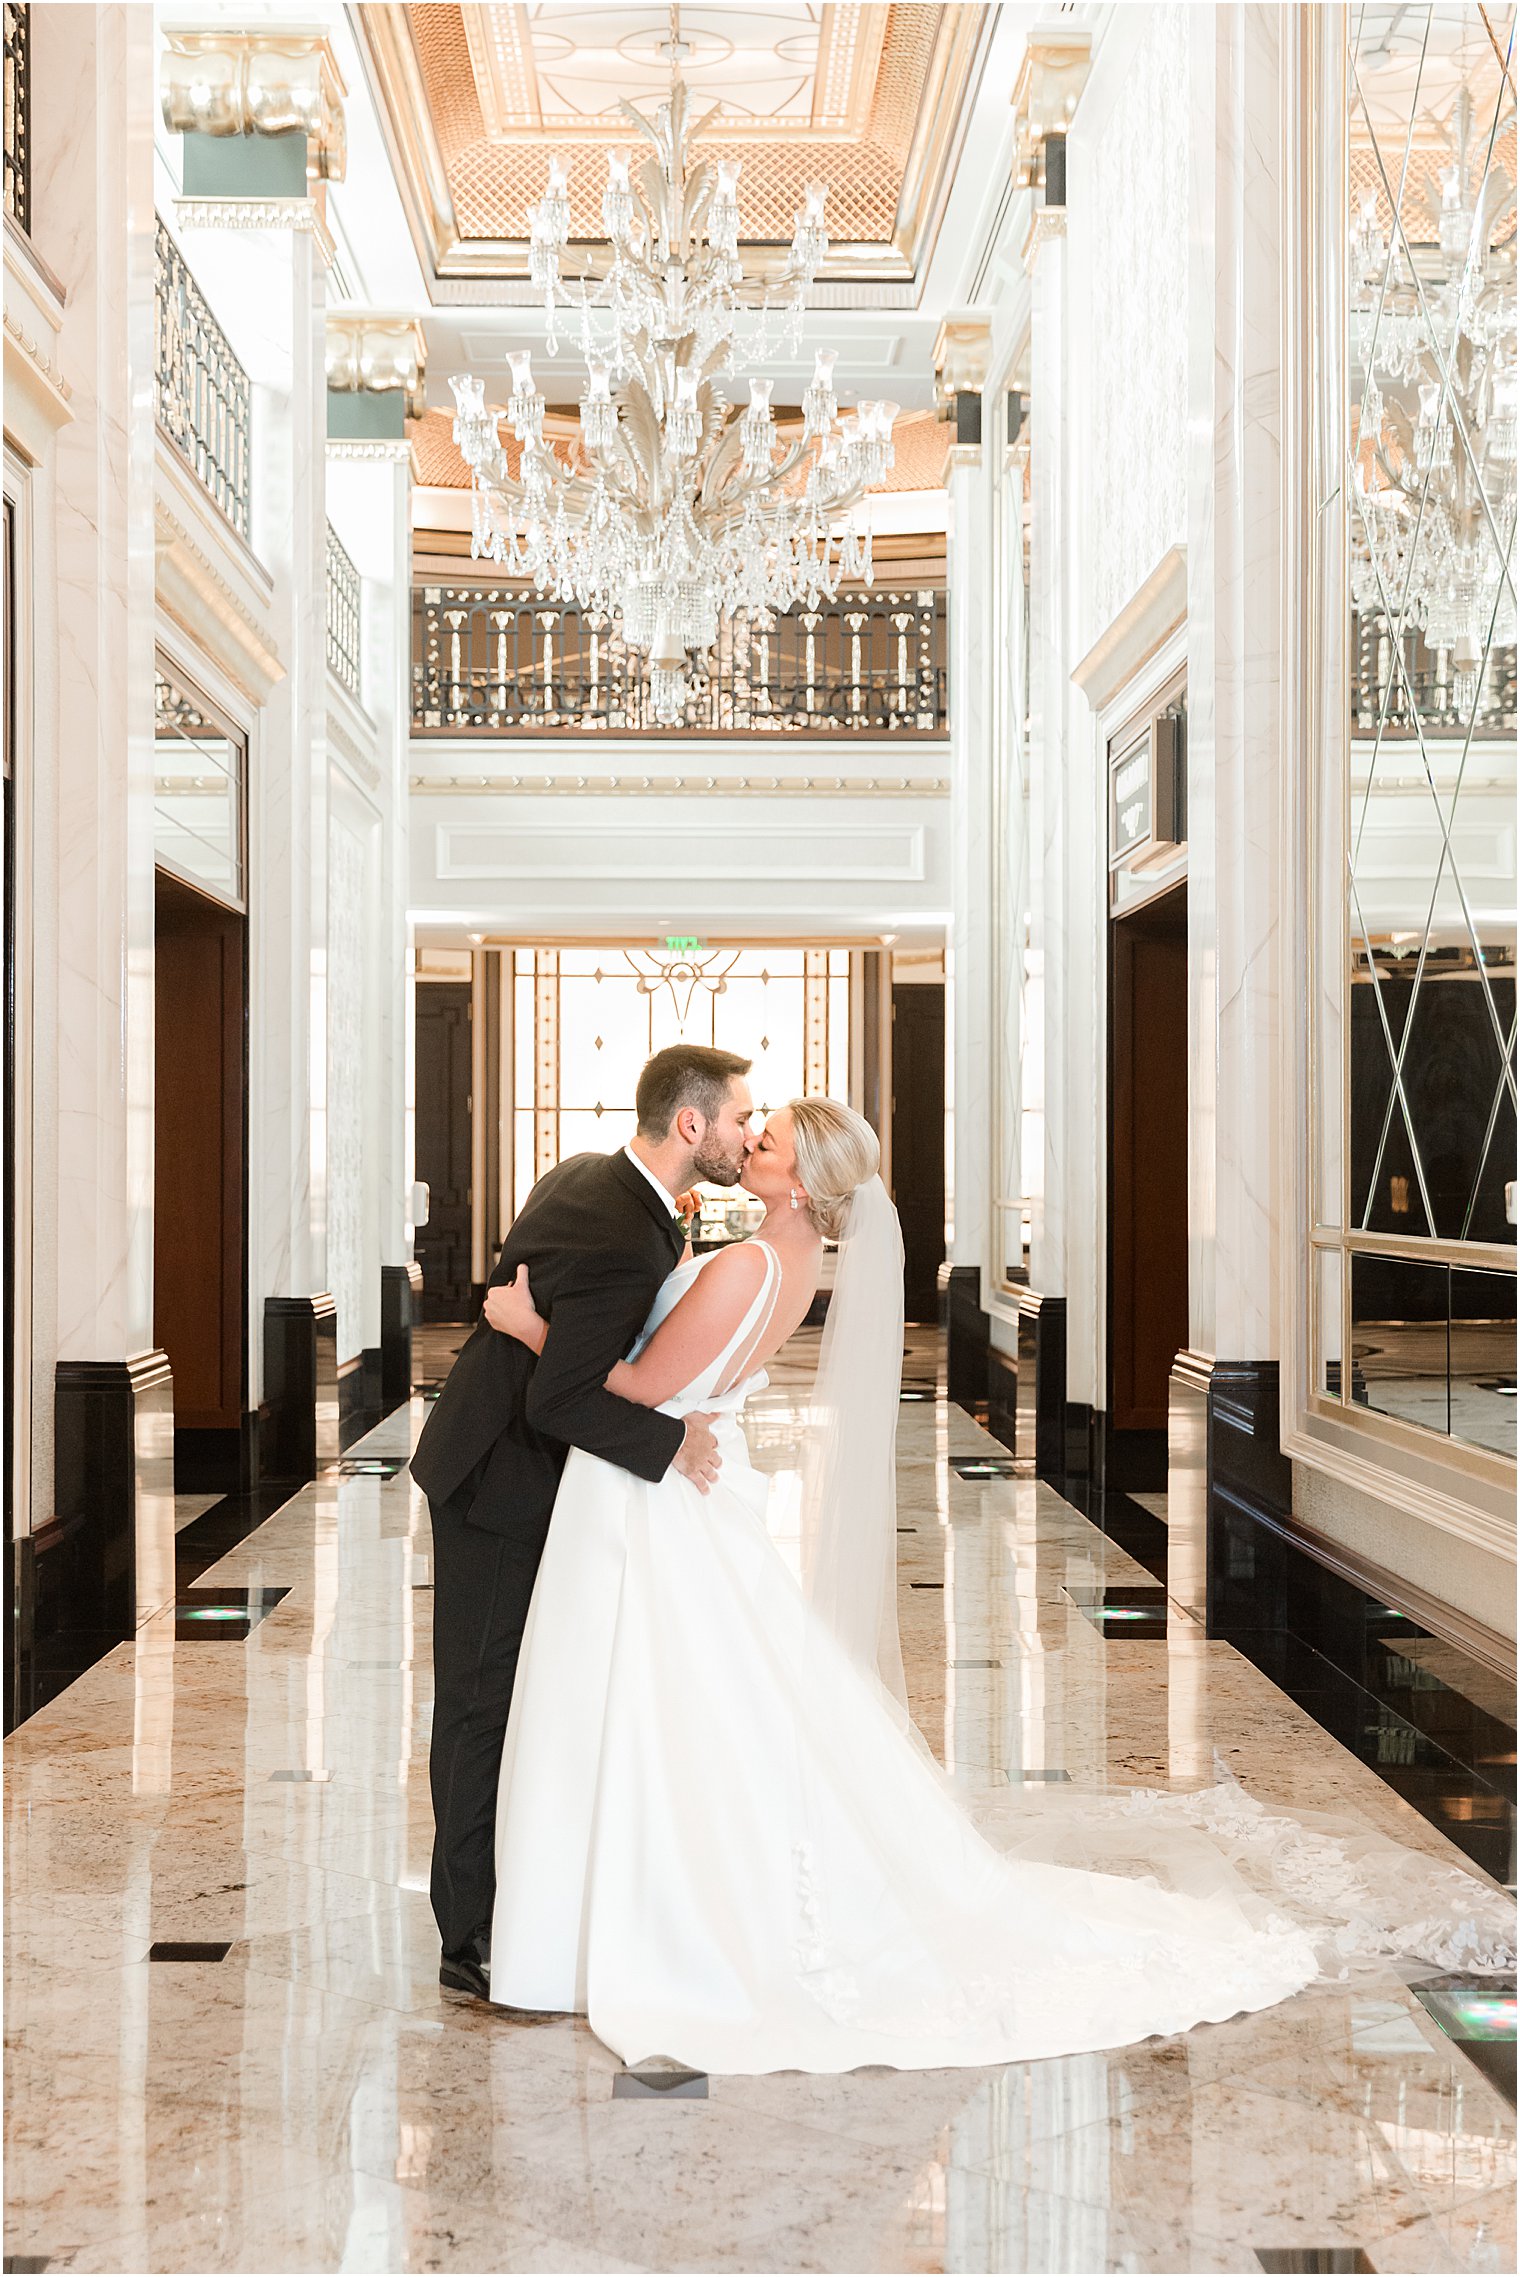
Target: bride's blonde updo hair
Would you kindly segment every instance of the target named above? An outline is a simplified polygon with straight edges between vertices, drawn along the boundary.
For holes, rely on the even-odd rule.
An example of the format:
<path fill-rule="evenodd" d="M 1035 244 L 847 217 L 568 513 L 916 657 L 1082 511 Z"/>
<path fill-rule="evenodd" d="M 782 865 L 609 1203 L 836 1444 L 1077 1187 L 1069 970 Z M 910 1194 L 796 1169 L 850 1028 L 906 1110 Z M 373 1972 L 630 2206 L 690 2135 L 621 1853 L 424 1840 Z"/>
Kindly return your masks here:
<path fill-rule="evenodd" d="M 790 1101 L 797 1171 L 808 1194 L 810 1214 L 825 1238 L 837 1241 L 841 1236 L 855 1190 L 879 1171 L 881 1145 L 868 1122 L 851 1108 L 829 1097 L 808 1097 Z"/>

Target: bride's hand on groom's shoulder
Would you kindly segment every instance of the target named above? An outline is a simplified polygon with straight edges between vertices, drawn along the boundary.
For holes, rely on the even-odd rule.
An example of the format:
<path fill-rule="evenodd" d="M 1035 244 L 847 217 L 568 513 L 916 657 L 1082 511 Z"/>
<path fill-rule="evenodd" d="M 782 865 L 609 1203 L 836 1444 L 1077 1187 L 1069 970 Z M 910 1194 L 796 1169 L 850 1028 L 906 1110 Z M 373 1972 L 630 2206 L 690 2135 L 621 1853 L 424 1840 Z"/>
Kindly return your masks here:
<path fill-rule="evenodd" d="M 484 1306 L 485 1321 L 495 1330 L 519 1341 L 537 1346 L 542 1322 L 534 1304 L 527 1265 L 520 1265 L 511 1284 L 498 1284 L 488 1290 Z"/>

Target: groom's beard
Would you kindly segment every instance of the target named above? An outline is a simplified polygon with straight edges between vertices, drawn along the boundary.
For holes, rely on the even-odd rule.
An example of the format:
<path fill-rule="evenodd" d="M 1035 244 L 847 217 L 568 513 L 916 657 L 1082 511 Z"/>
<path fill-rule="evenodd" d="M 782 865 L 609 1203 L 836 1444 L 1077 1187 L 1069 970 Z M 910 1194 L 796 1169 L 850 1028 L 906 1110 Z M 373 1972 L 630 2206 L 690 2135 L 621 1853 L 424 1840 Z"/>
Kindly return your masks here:
<path fill-rule="evenodd" d="M 726 1187 L 734 1186 L 741 1177 L 747 1157 L 742 1143 L 730 1154 L 724 1154 L 714 1149 L 698 1152 L 694 1159 L 693 1169 L 694 1177 L 704 1182 Z"/>

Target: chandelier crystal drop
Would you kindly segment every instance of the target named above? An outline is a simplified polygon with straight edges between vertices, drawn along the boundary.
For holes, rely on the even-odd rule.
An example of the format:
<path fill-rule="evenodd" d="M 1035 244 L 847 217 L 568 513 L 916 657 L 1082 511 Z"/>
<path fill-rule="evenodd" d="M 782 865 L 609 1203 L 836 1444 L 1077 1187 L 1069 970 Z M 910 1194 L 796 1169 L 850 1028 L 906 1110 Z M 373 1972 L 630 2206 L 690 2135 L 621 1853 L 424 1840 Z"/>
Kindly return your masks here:
<path fill-rule="evenodd" d="M 504 412 L 487 405 L 479 376 L 454 376 L 454 437 L 472 473 L 472 550 L 559 600 L 599 613 L 620 612 L 625 641 L 648 654 L 656 718 L 671 725 L 683 715 L 691 657 L 714 644 L 722 617 L 815 607 L 846 582 L 871 582 L 871 540 L 859 502 L 891 469 L 896 404 L 872 400 L 841 419 L 834 387 L 835 350 L 819 351 L 795 431 L 777 429 L 769 379 L 752 378 L 742 412 L 724 389 L 738 367 L 740 318 L 753 319 L 747 347 L 755 362 L 798 349 L 808 292 L 828 252 L 823 185 L 808 186 L 783 271 L 773 283 L 745 279 L 739 259 L 738 161 L 694 159 L 691 148 L 715 114 L 690 119 L 677 8 L 671 8 L 672 92 L 650 121 L 627 102 L 620 107 L 650 148 L 641 161 L 613 151 L 600 210 L 611 253 L 602 276 L 567 282 L 562 267 L 570 230 L 567 162 L 551 157 L 546 191 L 529 213 L 530 278 L 543 293 L 552 356 L 562 312 L 574 323 L 587 370 L 577 429 L 554 446 L 527 350 L 509 356 L 513 390 Z M 515 473 L 500 435 L 504 420 L 517 444 Z"/>

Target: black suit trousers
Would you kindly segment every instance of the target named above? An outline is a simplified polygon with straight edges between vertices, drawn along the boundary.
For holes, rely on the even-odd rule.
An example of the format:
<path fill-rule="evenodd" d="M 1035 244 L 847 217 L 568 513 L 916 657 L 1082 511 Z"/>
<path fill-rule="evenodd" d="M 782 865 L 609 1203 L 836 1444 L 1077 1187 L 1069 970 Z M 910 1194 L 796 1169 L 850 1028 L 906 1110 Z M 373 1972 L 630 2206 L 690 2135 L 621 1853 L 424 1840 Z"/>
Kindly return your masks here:
<path fill-rule="evenodd" d="M 429 1773 L 436 1829 L 430 1893 L 445 1955 L 459 1951 L 490 1925 L 495 1893 L 494 1835 L 501 1756 L 523 1633 L 547 1534 L 549 1512 L 508 1535 L 471 1524 L 467 1515 L 478 1479 L 473 1475 L 447 1500 L 430 1504 L 433 1537 L 435 1702 Z"/>

